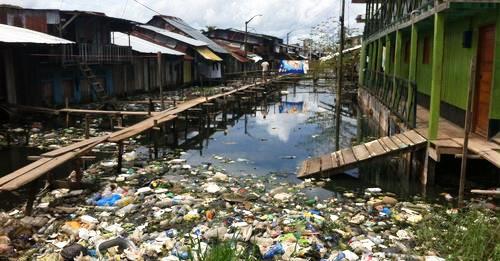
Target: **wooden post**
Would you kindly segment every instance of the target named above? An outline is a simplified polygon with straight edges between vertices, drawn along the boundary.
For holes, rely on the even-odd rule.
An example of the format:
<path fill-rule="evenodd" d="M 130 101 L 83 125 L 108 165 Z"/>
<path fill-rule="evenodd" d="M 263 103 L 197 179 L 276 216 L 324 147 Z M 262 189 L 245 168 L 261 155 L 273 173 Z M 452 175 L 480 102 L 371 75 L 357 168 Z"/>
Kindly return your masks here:
<path fill-rule="evenodd" d="M 163 89 L 161 65 L 162 65 L 161 62 L 162 57 L 161 56 L 161 52 L 158 52 L 157 55 L 157 71 L 158 83 L 160 88 L 160 92 L 161 106 L 162 110 L 165 110 L 165 106 L 163 93 Z"/>
<path fill-rule="evenodd" d="M 414 116 L 409 114 L 412 112 L 412 103 L 413 97 L 417 95 L 416 90 L 413 94 L 412 82 L 416 81 L 417 67 L 417 61 L 418 39 L 418 29 L 416 24 L 413 24 L 411 30 L 411 40 L 410 55 L 409 74 L 408 78 L 409 80 L 408 85 L 407 106 L 406 110 L 408 115 L 408 119 L 411 123 L 411 121 Z M 414 103 L 413 106 L 417 106 Z"/>
<path fill-rule="evenodd" d="M 158 139 L 159 135 L 158 134 L 158 130 L 156 130 L 156 128 L 158 125 L 158 121 L 156 120 L 154 120 L 154 126 L 153 130 L 154 140 L 154 151 L 155 159 L 157 159 L 159 154 L 159 148 L 158 150 L 159 143 Z"/>
<path fill-rule="evenodd" d="M 69 128 L 70 114 L 68 111 L 66 114 L 65 124 L 66 122 L 66 128 Z M 65 107 L 66 109 L 69 108 L 69 100 L 67 96 L 65 99 Z"/>
<path fill-rule="evenodd" d="M 36 198 L 37 186 L 37 179 L 36 179 L 30 183 L 29 186 L 28 192 L 28 196 L 25 208 L 25 215 L 27 216 L 31 216 L 33 211 L 33 205 Z"/>
<path fill-rule="evenodd" d="M 385 57 L 384 70 L 386 75 L 390 75 L 391 71 L 390 69 L 391 59 L 391 40 L 390 35 L 386 35 L 386 42 Z"/>
<path fill-rule="evenodd" d="M 471 131 L 472 119 L 473 110 L 472 105 L 475 98 L 475 92 L 476 70 L 476 57 L 474 56 L 471 61 L 470 69 L 471 71 L 469 87 L 468 94 L 468 101 L 466 111 L 464 142 L 462 153 L 463 157 L 462 156 L 461 166 L 459 192 L 458 203 L 460 207 L 464 207 L 464 196 L 465 182 L 467 169 L 468 147 L 469 135 Z"/>
<path fill-rule="evenodd" d="M 340 110 L 341 112 L 341 101 L 343 85 L 344 85 L 343 80 L 343 76 L 344 72 L 343 67 L 343 62 L 344 40 L 344 36 L 345 4 L 345 0 L 342 0 L 341 14 L 340 35 L 340 41 L 339 60 L 338 64 L 339 64 L 338 74 L 337 77 L 338 81 L 336 91 L 336 104 L 335 102 L 336 122 L 335 126 L 336 134 L 336 149 L 340 151 L 340 135 L 341 115 Z"/>
<path fill-rule="evenodd" d="M 90 135 L 89 130 L 90 126 L 89 128 L 90 123 L 89 120 L 90 122 L 89 115 L 87 114 L 85 114 L 85 131 L 84 129 L 85 133 L 85 139 L 89 139 Z"/>
<path fill-rule="evenodd" d="M 402 57 L 402 47 L 403 35 L 401 31 L 399 30 L 397 31 L 396 32 L 395 51 L 394 64 L 394 68 L 393 75 L 396 77 L 400 77 Z"/>
<path fill-rule="evenodd" d="M 360 68 L 358 76 L 358 81 L 359 85 L 364 85 L 365 79 L 366 61 L 367 45 L 365 44 L 364 43 L 361 50 L 360 59 Z"/>
<path fill-rule="evenodd" d="M 382 72 L 381 71 L 383 60 L 383 51 L 384 49 L 383 38 L 379 38 L 378 43 L 377 61 L 376 71 L 378 72 Z M 378 74 L 377 75 L 378 77 Z"/>
<path fill-rule="evenodd" d="M 436 13 L 434 20 L 434 31 L 432 71 L 431 91 L 430 108 L 429 126 L 428 133 L 429 139 L 436 139 L 437 137 L 439 125 L 441 93 L 442 83 L 443 58 L 444 48 L 444 41 L 445 19 L 443 13 Z"/>
<path fill-rule="evenodd" d="M 120 128 L 124 127 L 123 126 L 123 115 L 119 114 L 121 115 L 117 115 L 117 126 Z"/>
<path fill-rule="evenodd" d="M 110 130 L 113 131 L 114 129 L 114 121 L 113 120 L 114 116 L 112 115 L 109 116 L 110 124 Z"/>
<path fill-rule="evenodd" d="M 118 149 L 117 166 L 117 174 L 119 174 L 121 173 L 122 163 L 123 158 L 122 157 L 124 152 L 124 148 L 123 141 L 119 141 L 118 144 Z"/>
<path fill-rule="evenodd" d="M 83 174 L 82 169 L 83 159 L 81 158 L 76 158 L 74 161 L 74 166 L 76 174 L 75 178 L 77 183 L 81 183 L 82 177 L 83 179 Z"/>
<path fill-rule="evenodd" d="M 177 123 L 177 119 L 174 119 L 172 122 L 172 127 L 173 139 L 174 147 L 177 147 L 178 145 L 178 140 Z"/>

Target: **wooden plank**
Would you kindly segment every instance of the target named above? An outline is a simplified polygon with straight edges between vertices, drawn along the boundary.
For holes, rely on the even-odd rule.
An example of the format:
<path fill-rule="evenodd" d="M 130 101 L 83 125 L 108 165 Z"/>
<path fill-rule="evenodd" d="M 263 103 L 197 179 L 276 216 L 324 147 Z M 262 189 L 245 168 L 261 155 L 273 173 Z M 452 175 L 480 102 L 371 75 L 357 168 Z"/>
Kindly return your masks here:
<path fill-rule="evenodd" d="M 379 144 L 380 144 L 385 151 L 388 152 L 392 151 L 393 150 L 386 145 L 385 144 L 381 139 L 378 139 Z"/>
<path fill-rule="evenodd" d="M 396 145 L 390 138 L 391 137 L 384 137 L 379 140 L 380 142 L 385 144 L 386 146 L 387 147 L 392 151 L 400 149 L 398 148 L 400 147 Z"/>
<path fill-rule="evenodd" d="M 382 155 L 386 153 L 386 152 L 378 140 L 376 140 L 371 142 L 365 143 L 365 145 L 371 156 L 374 157 Z"/>
<path fill-rule="evenodd" d="M 297 175 L 299 178 L 305 176 L 307 173 L 307 168 L 308 162 L 307 160 L 303 162 L 302 163 L 300 166 L 298 173 L 298 175 Z"/>
<path fill-rule="evenodd" d="M 401 141 L 409 146 L 411 146 L 416 145 L 413 142 L 404 135 L 400 133 L 400 134 L 395 135 L 395 137 L 396 137 L 401 140 Z"/>
<path fill-rule="evenodd" d="M 395 143 L 393 144 L 396 144 L 400 149 L 407 148 L 408 146 L 408 145 L 401 141 L 398 137 L 394 136 L 390 136 L 389 138 Z"/>
<path fill-rule="evenodd" d="M 129 111 L 109 111 L 95 110 L 77 109 L 69 108 L 59 109 L 60 112 L 76 114 L 86 114 L 107 115 L 119 115 L 138 116 L 150 116 L 149 112 Z M 151 115 L 156 115 L 160 113 L 157 112 L 151 112 Z"/>
<path fill-rule="evenodd" d="M 332 160 L 332 168 L 335 168 L 339 166 L 336 155 L 335 153 L 332 153 L 331 152 L 330 157 Z"/>
<path fill-rule="evenodd" d="M 370 158 L 370 153 L 366 148 L 364 144 L 363 144 L 352 147 L 352 150 L 356 159 L 360 161 Z"/>
<path fill-rule="evenodd" d="M 341 152 L 340 151 L 336 151 L 335 154 L 339 168 L 340 167 L 342 166 L 345 165 L 345 163 Z"/>
<path fill-rule="evenodd" d="M 318 158 L 313 158 L 309 160 L 310 166 L 309 164 L 308 173 L 309 174 L 319 173 L 321 170 L 321 162 L 320 158 L 316 157 Z"/>
<path fill-rule="evenodd" d="M 322 156 L 321 157 L 321 171 L 329 170 L 333 168 L 334 168 L 334 163 L 333 165 L 331 154 L 327 154 Z"/>
<path fill-rule="evenodd" d="M 66 153 L 86 146 L 92 143 L 99 142 L 99 143 L 103 142 L 108 139 L 109 135 L 104 135 L 106 136 L 102 136 L 96 137 L 69 145 L 62 148 L 51 151 L 41 154 L 42 157 L 54 157 L 59 156 Z"/>
<path fill-rule="evenodd" d="M 347 148 L 340 151 L 343 157 L 344 162 L 344 166 L 345 165 L 351 164 L 357 161 L 351 148 Z"/>
<path fill-rule="evenodd" d="M 481 157 L 482 157 L 494 165 L 498 168 L 500 168 L 500 153 L 496 151 L 491 150 L 481 154 L 480 153 Z"/>
<path fill-rule="evenodd" d="M 405 132 L 402 134 L 404 135 L 409 139 L 416 145 L 421 144 L 427 142 L 427 140 L 423 137 L 413 130 Z"/>
<path fill-rule="evenodd" d="M 434 161 L 439 162 L 440 162 L 440 154 L 438 154 L 436 150 L 433 148 L 429 147 L 428 149 L 428 153 L 429 157 L 433 159 Z"/>
<path fill-rule="evenodd" d="M 477 154 L 481 154 L 483 152 L 491 150 L 500 150 L 500 145 L 499 145 L 495 143 L 489 142 L 480 138 L 474 137 L 469 140 L 469 144 L 468 149 Z M 454 141 L 462 146 L 463 146 L 463 139 L 461 138 L 453 138 L 453 142 Z"/>
<path fill-rule="evenodd" d="M 26 184 L 38 178 L 48 172 L 68 161 L 83 154 L 87 152 L 97 145 L 100 142 L 95 142 L 84 147 L 77 151 L 73 151 L 54 158 L 45 158 L 30 164 L 24 167 L 25 172 L 17 171 L 2 177 L 3 180 L 0 187 L 0 191 L 11 191 L 17 189 Z"/>
<path fill-rule="evenodd" d="M 11 173 L 0 178 L 0 186 L 24 174 L 42 166 L 51 160 L 50 158 L 43 158 L 43 159 L 36 161 L 21 168 Z"/>

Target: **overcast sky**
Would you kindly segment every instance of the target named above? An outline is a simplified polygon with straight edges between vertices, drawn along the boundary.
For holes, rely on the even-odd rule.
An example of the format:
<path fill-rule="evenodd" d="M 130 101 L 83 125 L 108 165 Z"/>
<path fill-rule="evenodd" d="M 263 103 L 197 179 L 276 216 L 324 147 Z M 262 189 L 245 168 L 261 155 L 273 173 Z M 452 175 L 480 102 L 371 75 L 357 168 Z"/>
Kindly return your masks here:
<path fill-rule="evenodd" d="M 249 24 L 249 31 L 273 35 L 284 39 L 289 31 L 294 31 L 291 35 L 291 43 L 310 34 L 310 28 L 332 17 L 338 20 L 340 13 L 341 0 L 335 0 L 1 0 L 0 3 L 7 3 L 29 8 L 49 8 L 71 10 L 83 10 L 104 12 L 109 16 L 120 17 L 141 22 L 146 22 L 156 13 L 140 5 L 137 1 L 162 14 L 180 17 L 195 28 L 202 29 L 209 25 L 221 28 L 229 28 L 244 29 L 244 21 L 257 14 L 263 14 Z M 355 22 L 356 15 L 364 13 L 364 4 L 350 4 L 351 0 L 346 0 L 346 16 L 348 27 L 359 27 L 361 32 L 362 25 Z"/>

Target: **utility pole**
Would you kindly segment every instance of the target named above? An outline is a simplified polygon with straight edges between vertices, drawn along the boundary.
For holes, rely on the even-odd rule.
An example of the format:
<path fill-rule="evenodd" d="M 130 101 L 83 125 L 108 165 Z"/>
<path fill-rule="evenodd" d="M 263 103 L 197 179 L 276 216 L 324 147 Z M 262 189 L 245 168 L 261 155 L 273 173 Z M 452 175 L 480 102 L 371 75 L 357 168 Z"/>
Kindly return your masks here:
<path fill-rule="evenodd" d="M 344 40 L 344 28 L 345 6 L 345 0 L 342 0 L 342 5 L 340 21 L 341 26 L 340 31 L 340 43 L 339 56 L 338 67 L 337 80 L 338 78 L 336 97 L 336 150 L 340 150 L 340 135 L 341 113 L 341 98 L 343 86 L 343 62 Z"/>
<path fill-rule="evenodd" d="M 255 15 L 247 21 L 245 21 L 245 29 L 244 46 L 244 50 L 245 58 L 247 58 L 248 50 L 247 52 L 248 45 L 247 47 L 248 39 L 248 25 L 255 17 L 262 16 L 261 14 L 257 14 L 259 15 Z M 247 67 L 248 66 L 244 65 L 244 73 L 246 76 Z"/>

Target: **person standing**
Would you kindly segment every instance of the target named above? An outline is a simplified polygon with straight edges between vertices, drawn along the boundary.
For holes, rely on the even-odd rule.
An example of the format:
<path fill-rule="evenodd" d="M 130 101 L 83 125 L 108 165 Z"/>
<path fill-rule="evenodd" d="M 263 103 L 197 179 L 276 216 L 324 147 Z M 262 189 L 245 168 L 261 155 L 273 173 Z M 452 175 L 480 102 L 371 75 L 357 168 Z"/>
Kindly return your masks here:
<path fill-rule="evenodd" d="M 269 63 L 266 61 L 265 61 L 261 63 L 262 71 L 262 79 L 265 84 L 267 81 L 267 75 L 269 71 Z"/>

